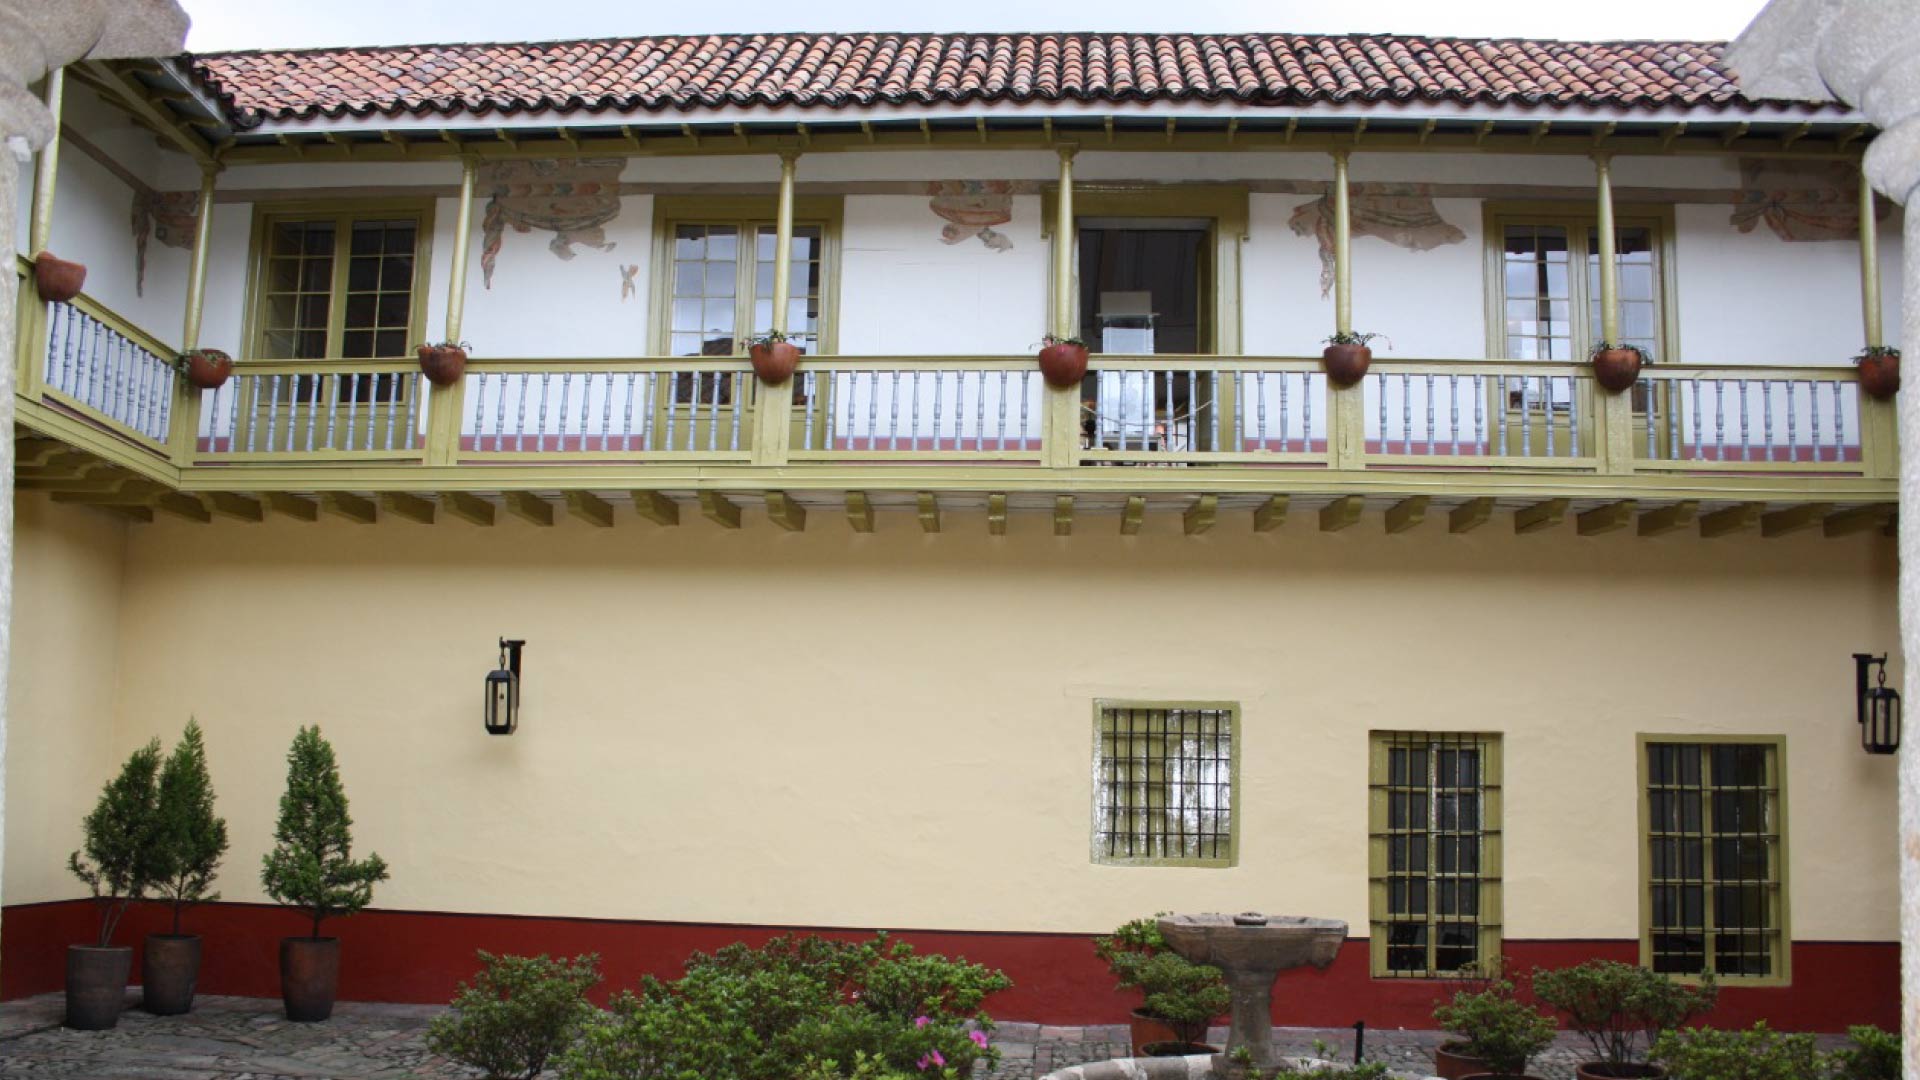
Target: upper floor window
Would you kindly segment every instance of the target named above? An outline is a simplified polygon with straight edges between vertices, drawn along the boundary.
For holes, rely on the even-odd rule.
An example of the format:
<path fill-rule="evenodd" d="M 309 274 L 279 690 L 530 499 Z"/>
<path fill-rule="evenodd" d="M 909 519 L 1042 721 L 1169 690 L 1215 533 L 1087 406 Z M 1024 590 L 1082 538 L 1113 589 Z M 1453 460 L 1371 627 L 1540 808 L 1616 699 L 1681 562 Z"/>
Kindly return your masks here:
<path fill-rule="evenodd" d="M 1145 865 L 1234 866 L 1237 828 L 1234 803 L 1237 769 L 1237 706 L 1223 703 L 1164 703 L 1101 701 L 1096 703 L 1093 857 L 1096 862 Z"/>
<path fill-rule="evenodd" d="M 1467 733 L 1375 732 L 1370 746 L 1369 857 L 1372 971 L 1377 976 L 1419 977 L 1452 974 L 1500 956 L 1500 881 L 1501 754 L 1499 736 Z"/>
<path fill-rule="evenodd" d="M 422 337 L 427 266 L 423 253 L 431 213 L 423 206 L 266 213 L 258 223 L 261 254 L 253 356 L 260 359 L 398 359 L 407 357 Z"/>
<path fill-rule="evenodd" d="M 1498 238 L 1500 330 L 1491 343 L 1502 359 L 1561 361 L 1583 359 L 1602 336 L 1598 243 L 1593 214 L 1569 210 L 1535 213 L 1511 213 L 1493 210 L 1490 235 Z M 1656 361 L 1666 356 L 1665 300 L 1661 250 L 1666 228 L 1657 217 L 1622 214 L 1616 220 L 1615 238 L 1619 285 L 1619 344 L 1637 345 Z"/>
<path fill-rule="evenodd" d="M 745 354 L 748 341 L 772 329 L 775 267 L 780 257 L 771 199 L 669 199 L 661 198 L 657 223 L 666 239 L 662 270 L 664 318 L 655 340 L 668 356 L 725 357 Z M 837 204 L 829 200 L 796 200 L 796 217 L 790 249 L 784 254 L 791 268 L 786 333 L 806 353 L 819 354 L 831 344 L 828 308 L 833 245 L 838 221 Z"/>

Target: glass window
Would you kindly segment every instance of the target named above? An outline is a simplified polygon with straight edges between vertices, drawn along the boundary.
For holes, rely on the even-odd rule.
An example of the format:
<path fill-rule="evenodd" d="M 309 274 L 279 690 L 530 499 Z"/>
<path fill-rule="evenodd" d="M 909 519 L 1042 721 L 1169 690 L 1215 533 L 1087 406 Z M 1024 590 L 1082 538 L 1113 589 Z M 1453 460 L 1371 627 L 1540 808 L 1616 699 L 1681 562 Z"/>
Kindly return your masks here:
<path fill-rule="evenodd" d="M 1602 336 L 1597 234 L 1590 215 L 1568 214 L 1563 221 L 1534 216 L 1501 223 L 1501 270 L 1498 280 L 1503 326 L 1502 358 L 1531 361 L 1561 361 L 1583 359 Z M 1616 225 L 1616 264 L 1618 273 L 1619 343 L 1638 345 L 1655 361 L 1661 359 L 1664 335 L 1659 254 L 1660 232 L 1653 222 L 1637 221 Z M 1573 268 L 1584 265 L 1585 273 L 1573 273 Z"/>
<path fill-rule="evenodd" d="M 1500 757 L 1498 736 L 1464 733 L 1374 732 L 1370 756 L 1370 945 L 1375 975 L 1401 977 L 1452 976 L 1499 954 L 1499 885 Z"/>
<path fill-rule="evenodd" d="M 669 280 L 668 347 L 670 355 L 719 357 L 745 355 L 747 339 L 767 333 L 772 327 L 776 234 L 774 223 L 749 221 L 724 223 L 686 222 L 674 224 L 673 264 Z M 790 279 L 787 333 L 805 353 L 818 353 L 823 311 L 823 227 L 817 224 L 795 225 L 789 257 Z M 753 258 L 743 261 L 740 240 L 744 235 L 753 237 Z"/>
<path fill-rule="evenodd" d="M 1650 742 L 1645 745 L 1645 830 L 1643 854 L 1647 905 L 1643 958 L 1655 971 L 1680 975 L 1714 974 L 1719 977 L 1775 977 L 1783 972 L 1782 850 L 1779 745 L 1765 742 Z"/>
<path fill-rule="evenodd" d="M 255 358 L 277 360 L 395 360 L 408 358 L 423 336 L 417 326 L 418 247 L 424 228 L 425 212 L 362 214 L 348 210 L 321 214 L 274 215 L 266 219 Z M 364 374 L 340 379 L 342 401 L 395 400 L 409 380 Z M 289 388 L 293 400 L 309 400 L 321 390 L 318 376 L 295 375 Z"/>
<path fill-rule="evenodd" d="M 1234 793 L 1237 707 L 1230 705 L 1178 705 L 1162 703 L 1099 702 L 1097 709 L 1093 857 L 1096 862 L 1126 864 L 1232 866 L 1235 858 Z"/>

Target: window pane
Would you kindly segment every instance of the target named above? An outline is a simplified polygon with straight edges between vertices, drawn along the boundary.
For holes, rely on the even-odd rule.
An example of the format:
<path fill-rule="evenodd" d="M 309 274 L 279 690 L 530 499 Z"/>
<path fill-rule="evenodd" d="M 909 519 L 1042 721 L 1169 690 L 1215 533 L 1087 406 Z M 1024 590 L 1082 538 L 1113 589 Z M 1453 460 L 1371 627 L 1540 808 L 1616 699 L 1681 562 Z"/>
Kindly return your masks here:
<path fill-rule="evenodd" d="M 1227 709 L 1102 706 L 1097 749 L 1094 838 L 1097 858 L 1114 861 L 1176 860 L 1223 864 L 1231 861 L 1231 776 L 1233 713 Z"/>
<path fill-rule="evenodd" d="M 1485 793 L 1499 785 L 1488 735 L 1375 733 L 1375 752 L 1385 759 L 1375 784 L 1386 789 L 1373 797 L 1370 829 L 1385 847 L 1384 876 L 1375 887 L 1374 923 L 1383 924 L 1387 942 L 1384 974 L 1423 976 L 1452 972 L 1474 961 L 1482 949 L 1483 919 L 1494 917 L 1488 881 L 1481 877 L 1492 827 Z"/>
<path fill-rule="evenodd" d="M 1779 882 L 1777 791 L 1769 785 L 1776 774 L 1774 746 L 1756 743 L 1648 744 L 1647 757 L 1649 827 L 1676 836 L 1649 836 L 1647 854 L 1653 963 L 1660 971 L 1762 976 L 1774 973 L 1783 942 L 1775 911 Z"/>

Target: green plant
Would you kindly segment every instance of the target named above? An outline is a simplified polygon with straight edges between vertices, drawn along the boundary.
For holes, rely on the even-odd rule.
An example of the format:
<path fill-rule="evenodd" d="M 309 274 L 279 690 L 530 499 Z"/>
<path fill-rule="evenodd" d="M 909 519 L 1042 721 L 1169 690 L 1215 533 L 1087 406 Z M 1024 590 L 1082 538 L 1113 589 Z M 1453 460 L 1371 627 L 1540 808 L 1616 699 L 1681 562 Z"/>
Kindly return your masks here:
<path fill-rule="evenodd" d="M 1376 338 L 1386 339 L 1384 334 L 1368 332 L 1339 331 L 1322 340 L 1326 344 L 1339 346 L 1344 345 L 1367 347 L 1371 341 Z"/>
<path fill-rule="evenodd" d="M 1821 1075 L 1815 1040 L 1812 1035 L 1774 1033 L 1763 1021 L 1747 1032 L 1693 1028 L 1662 1033 L 1654 1044 L 1651 1057 L 1669 1068 L 1674 1080 L 1807 1080 Z"/>
<path fill-rule="evenodd" d="M 1901 350 L 1897 347 L 1882 345 L 1869 345 L 1853 358 L 1853 362 L 1858 363 L 1869 358 L 1887 358 L 1898 360 L 1901 356 Z"/>
<path fill-rule="evenodd" d="M 1677 1028 L 1713 1007 L 1718 993 L 1710 974 L 1697 986 L 1685 986 L 1667 976 L 1636 965 L 1604 960 L 1593 960 L 1566 969 L 1536 969 L 1531 978 L 1532 991 L 1542 1003 L 1566 1015 L 1570 1027 L 1589 1040 L 1597 1061 L 1616 1066 L 1639 1062 L 1660 1032 Z"/>
<path fill-rule="evenodd" d="M 749 347 L 769 347 L 776 344 L 786 343 L 791 340 L 790 336 L 786 333 L 777 329 L 768 331 L 761 335 L 749 337 L 747 343 Z"/>
<path fill-rule="evenodd" d="M 156 738 L 130 755 L 117 776 L 106 784 L 94 808 L 83 821 L 83 849 L 70 854 L 69 869 L 89 887 L 102 921 L 97 945 L 109 947 L 114 930 L 131 904 L 142 897 L 151 883 L 152 861 L 150 846 L 157 800 L 156 778 L 160 760 L 160 742 Z"/>
<path fill-rule="evenodd" d="M 281 797 L 275 847 L 263 857 L 262 884 L 268 895 L 281 904 L 306 911 L 312 919 L 312 937 L 318 939 L 324 917 L 356 913 L 370 902 L 373 884 L 388 879 L 387 864 L 376 853 L 358 861 L 351 857 L 351 820 L 333 749 L 316 727 L 301 727 L 288 752 L 287 789 Z"/>
<path fill-rule="evenodd" d="M 1042 347 L 1048 347 L 1060 345 L 1082 348 L 1087 348 L 1086 342 L 1078 336 L 1068 335 L 1058 335 L 1049 333 L 1042 336 Z"/>
<path fill-rule="evenodd" d="M 232 357 L 221 349 L 201 348 L 175 354 L 168 365 L 184 377 L 196 356 L 215 364 L 229 362 Z"/>
<path fill-rule="evenodd" d="M 1219 968 L 1194 964 L 1171 952 L 1159 952 L 1148 959 L 1135 970 L 1140 987 L 1145 993 L 1145 1011 L 1170 1026 L 1180 1041 L 1189 1044 L 1202 1043 L 1211 1020 L 1231 1009 L 1231 993 Z"/>
<path fill-rule="evenodd" d="M 1890 1033 L 1873 1026 L 1853 1026 L 1848 1031 L 1852 1045 L 1832 1053 L 1830 1060 L 1835 1080 L 1899 1080 L 1902 1063 L 1902 1041 L 1899 1032 Z"/>
<path fill-rule="evenodd" d="M 469 342 L 463 341 L 428 341 L 423 343 L 416 349 L 457 349 L 464 353 L 472 353 L 472 348 Z"/>
<path fill-rule="evenodd" d="M 210 887 L 229 843 L 225 821 L 214 814 L 214 798 L 201 730 L 191 718 L 181 738 L 159 772 L 155 820 L 150 845 L 150 878 L 159 895 L 172 907 L 172 934 L 179 935 L 184 908 L 220 898 Z"/>
<path fill-rule="evenodd" d="M 531 1080 L 542 1072 L 549 1061 L 567 1048 L 580 1028 L 595 1012 L 584 995 L 601 980 L 597 956 L 589 954 L 567 961 L 547 957 L 499 956 L 481 950 L 477 955 L 482 966 L 471 984 L 461 982 L 449 1012 L 435 1018 L 427 1031 L 427 1046 L 435 1053 L 482 1071 L 489 1080 Z"/>
<path fill-rule="evenodd" d="M 1481 991 L 1456 993 L 1449 1003 L 1435 1007 L 1434 1019 L 1445 1030 L 1460 1037 L 1467 1045 L 1466 1054 L 1486 1061 L 1492 1072 L 1517 1075 L 1524 1072 L 1528 1062 L 1553 1041 L 1556 1028 L 1555 1021 L 1518 1000 L 1512 983 L 1502 980 Z"/>
<path fill-rule="evenodd" d="M 1614 344 L 1603 340 L 1595 342 L 1589 354 L 1592 355 L 1607 351 L 1618 350 L 1628 351 L 1636 354 L 1641 363 L 1651 363 L 1650 357 L 1647 352 L 1639 346 L 1624 343 Z"/>

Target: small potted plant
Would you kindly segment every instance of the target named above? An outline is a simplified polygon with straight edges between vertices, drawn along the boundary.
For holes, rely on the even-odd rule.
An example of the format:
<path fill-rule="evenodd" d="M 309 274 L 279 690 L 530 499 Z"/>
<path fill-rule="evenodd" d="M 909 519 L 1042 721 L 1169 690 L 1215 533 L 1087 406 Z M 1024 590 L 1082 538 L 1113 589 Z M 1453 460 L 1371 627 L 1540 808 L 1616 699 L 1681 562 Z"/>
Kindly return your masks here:
<path fill-rule="evenodd" d="M 45 302 L 61 303 L 70 301 L 79 295 L 84 287 L 87 271 L 83 264 L 58 258 L 46 251 L 40 251 L 34 260 L 34 269 L 36 289 L 40 299 Z"/>
<path fill-rule="evenodd" d="M 69 855 L 69 869 L 90 888 L 101 922 L 96 943 L 68 947 L 66 970 L 66 1026 L 81 1030 L 105 1030 L 115 1027 L 123 1007 L 132 957 L 132 947 L 112 945 L 112 935 L 129 907 L 145 893 L 151 869 L 149 845 L 156 807 L 156 782 L 161 750 L 157 739 L 129 756 L 118 776 L 107 783 L 93 811 L 83 820 L 84 848 Z"/>
<path fill-rule="evenodd" d="M 1093 943 L 1096 956 L 1105 963 L 1116 981 L 1116 990 L 1139 990 L 1137 970 L 1152 956 L 1167 949 L 1155 917 L 1132 919 L 1118 927 L 1111 935 L 1095 938 Z M 1141 1008 L 1131 1010 L 1130 1033 L 1132 1054 L 1143 1057 L 1146 1044 L 1175 1040 L 1176 1034 L 1165 1021 L 1149 1014 Z"/>
<path fill-rule="evenodd" d="M 187 906 L 219 899 L 210 887 L 228 845 L 226 822 L 214 814 L 214 799 L 201 732 L 196 722 L 190 720 L 178 745 L 168 757 L 159 774 L 156 812 L 151 845 L 153 886 L 172 911 L 172 932 L 146 936 L 142 967 L 145 1010 L 156 1015 L 178 1015 L 191 1011 L 202 955 L 200 936 L 181 933 L 182 915 Z"/>
<path fill-rule="evenodd" d="M 1324 339 L 1323 365 L 1330 380 L 1336 387 L 1349 387 L 1359 382 L 1365 375 L 1370 365 L 1372 354 L 1369 342 L 1381 334 L 1340 331 Z"/>
<path fill-rule="evenodd" d="M 1214 1019 L 1228 1012 L 1232 1004 L 1231 993 L 1220 970 L 1211 966 L 1191 963 L 1172 951 L 1155 953 L 1136 969 L 1136 977 L 1145 995 L 1144 1011 L 1167 1025 L 1174 1032 L 1174 1040 L 1147 1043 L 1141 1049 L 1147 1057 L 1180 1056 L 1221 1052 L 1219 1048 L 1205 1044 L 1208 1027 Z"/>
<path fill-rule="evenodd" d="M 1866 346 L 1853 360 L 1858 368 L 1861 389 L 1874 399 L 1883 401 L 1892 399 L 1900 388 L 1900 349 L 1883 345 Z"/>
<path fill-rule="evenodd" d="M 1588 1039 L 1595 1059 L 1577 1065 L 1576 1080 L 1665 1080 L 1667 1070 L 1646 1061 L 1646 1053 L 1661 1031 L 1674 1029 L 1713 1008 L 1718 991 L 1710 974 L 1697 986 L 1685 986 L 1670 977 L 1641 966 L 1605 960 L 1593 960 L 1569 968 L 1535 971 L 1531 980 L 1534 994 L 1543 1004 L 1564 1014 L 1570 1028 Z"/>
<path fill-rule="evenodd" d="M 420 369 L 432 385 L 444 388 L 458 384 L 464 373 L 471 345 L 463 341 L 459 342 L 446 341 L 435 343 L 423 343 L 416 348 Z"/>
<path fill-rule="evenodd" d="M 1815 1037 L 1810 1034 L 1785 1034 L 1770 1030 L 1764 1020 L 1745 1032 L 1692 1028 L 1662 1033 L 1653 1045 L 1652 1057 L 1667 1067 L 1677 1080 L 1763 1080 L 1817 1078 L 1825 1075 Z"/>
<path fill-rule="evenodd" d="M 1044 378 L 1048 384 L 1057 388 L 1070 388 L 1078 384 L 1085 375 L 1088 364 L 1088 348 L 1083 340 L 1077 337 L 1048 334 L 1043 337 L 1038 354 L 1038 364 Z"/>
<path fill-rule="evenodd" d="M 1481 991 L 1462 991 L 1434 1010 L 1435 1020 L 1443 1029 L 1461 1038 L 1465 1055 L 1485 1063 L 1479 1071 L 1462 1074 L 1449 1080 L 1508 1080 L 1524 1076 L 1527 1063 L 1554 1040 L 1555 1021 L 1518 1000 L 1512 983 L 1499 979 Z"/>
<path fill-rule="evenodd" d="M 770 385 L 779 385 L 791 378 L 797 367 L 800 355 L 799 349 L 783 331 L 771 330 L 766 334 L 749 340 L 749 358 L 754 371 L 760 379 Z"/>
<path fill-rule="evenodd" d="M 287 1019 L 298 1022 L 321 1022 L 329 1017 L 338 992 L 339 940 L 320 936 L 323 918 L 359 912 L 370 902 L 373 884 L 388 879 L 387 865 L 376 853 L 358 861 L 351 857 L 351 820 L 334 753 L 317 726 L 301 728 L 288 754 L 287 788 L 281 799 L 275 848 L 263 857 L 262 885 L 276 902 L 303 911 L 311 921 L 311 935 L 282 939 L 280 950 L 281 983 Z"/>
<path fill-rule="evenodd" d="M 194 387 L 203 390 L 217 390 L 230 378 L 233 368 L 233 358 L 228 354 L 218 349 L 196 349 L 179 355 L 172 366 Z"/>
<path fill-rule="evenodd" d="M 1637 346 L 1626 344 L 1613 344 L 1602 341 L 1594 345 L 1590 358 L 1596 382 L 1609 392 L 1620 393 L 1630 389 L 1638 380 L 1643 366 L 1649 362 L 1646 353 Z"/>

